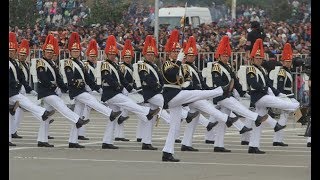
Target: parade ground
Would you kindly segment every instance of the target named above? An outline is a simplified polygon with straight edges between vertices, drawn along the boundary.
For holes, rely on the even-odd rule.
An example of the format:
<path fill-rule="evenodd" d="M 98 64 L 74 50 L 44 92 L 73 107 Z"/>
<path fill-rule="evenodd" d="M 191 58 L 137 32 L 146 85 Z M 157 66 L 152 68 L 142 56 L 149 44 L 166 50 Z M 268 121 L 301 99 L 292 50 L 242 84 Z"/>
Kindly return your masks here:
<path fill-rule="evenodd" d="M 225 153 L 213 152 L 213 144 L 204 144 L 205 127 L 199 125 L 194 133 L 193 147 L 199 149 L 199 152 L 180 152 L 181 144 L 176 142 L 174 157 L 182 160 L 178 163 L 166 162 L 161 162 L 162 151 L 168 131 L 169 126 L 160 120 L 158 127 L 154 127 L 153 140 L 153 146 L 159 149 L 155 151 L 141 150 L 141 142 L 136 142 L 136 131 L 137 119 L 135 115 L 131 114 L 129 119 L 125 123 L 125 133 L 130 142 L 123 142 L 115 141 L 114 145 L 119 146 L 117 150 L 101 149 L 102 140 L 106 124 L 105 117 L 92 110 L 86 136 L 91 139 L 86 141 L 79 140 L 80 145 L 85 145 L 85 149 L 68 149 L 68 142 L 70 126 L 69 121 L 58 113 L 53 116 L 55 120 L 50 126 L 49 134 L 55 138 L 49 140 L 49 144 L 54 144 L 55 148 L 47 148 L 37 147 L 37 138 L 39 123 L 30 113 L 25 112 L 18 133 L 23 139 L 12 139 L 13 143 L 18 145 L 14 147 L 9 147 L 9 180 L 105 180 L 109 179 L 116 180 L 210 180 L 291 180 L 309 180 L 311 171 L 311 148 L 306 146 L 306 137 L 301 136 L 306 128 L 290 119 L 285 130 L 285 143 L 290 145 L 286 147 L 275 147 L 271 145 L 274 133 L 273 129 L 269 127 L 264 128 L 262 133 L 260 150 L 266 151 L 266 154 L 248 154 L 248 146 L 240 145 L 240 135 L 234 127 L 227 128 L 225 139 L 225 148 L 232 150 L 232 153 Z M 186 125 L 184 120 L 180 131 L 181 139 Z"/>

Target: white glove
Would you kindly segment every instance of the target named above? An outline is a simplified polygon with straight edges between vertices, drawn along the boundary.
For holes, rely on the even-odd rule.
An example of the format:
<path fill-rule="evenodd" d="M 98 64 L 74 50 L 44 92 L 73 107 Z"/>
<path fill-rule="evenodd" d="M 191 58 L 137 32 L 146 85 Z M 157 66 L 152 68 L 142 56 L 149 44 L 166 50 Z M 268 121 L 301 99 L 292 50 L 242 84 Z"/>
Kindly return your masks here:
<path fill-rule="evenodd" d="M 34 90 L 30 91 L 30 94 L 34 95 L 32 96 L 37 96 L 39 94 L 35 91 Z"/>
<path fill-rule="evenodd" d="M 55 92 L 60 98 L 62 95 L 62 93 L 60 88 L 58 86 L 55 90 Z"/>
<path fill-rule="evenodd" d="M 122 93 L 127 96 L 128 96 L 129 92 L 125 89 L 127 88 L 123 88 L 123 89 Z"/>
<path fill-rule="evenodd" d="M 104 93 L 103 92 L 102 88 L 100 88 L 99 91 L 100 94 Z"/>
<path fill-rule="evenodd" d="M 270 87 L 268 87 L 268 94 L 272 96 L 276 96 L 275 95 Z"/>
<path fill-rule="evenodd" d="M 87 92 L 91 92 L 92 91 L 90 87 L 87 85 L 85 85 L 85 89 Z"/>
<path fill-rule="evenodd" d="M 245 93 L 244 96 L 246 98 L 251 98 L 251 96 L 247 93 Z"/>
<path fill-rule="evenodd" d="M 279 92 L 278 97 L 286 97 L 286 95 L 282 93 L 280 93 Z"/>
<path fill-rule="evenodd" d="M 184 55 L 183 49 L 181 49 L 177 57 L 177 61 L 178 61 L 182 62 L 184 58 L 185 54 Z"/>

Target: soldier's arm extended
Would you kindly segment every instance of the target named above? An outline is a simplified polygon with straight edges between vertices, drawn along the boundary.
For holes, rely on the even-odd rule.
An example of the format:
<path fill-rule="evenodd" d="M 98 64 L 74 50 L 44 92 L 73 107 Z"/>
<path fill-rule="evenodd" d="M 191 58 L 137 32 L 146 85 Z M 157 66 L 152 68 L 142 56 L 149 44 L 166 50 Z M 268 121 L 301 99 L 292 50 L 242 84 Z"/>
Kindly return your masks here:
<path fill-rule="evenodd" d="M 68 90 L 68 86 L 64 83 L 62 78 L 60 74 L 58 74 L 60 73 L 56 74 L 56 81 L 58 86 L 62 91 L 63 92 L 67 92 Z"/>
<path fill-rule="evenodd" d="M 100 86 L 97 85 L 95 81 L 94 76 L 91 76 L 88 71 L 85 71 L 84 74 L 86 84 L 89 85 L 89 86 L 91 89 L 96 91 L 99 92 Z"/>
<path fill-rule="evenodd" d="M 133 88 L 129 83 L 125 77 L 124 77 L 122 73 L 119 73 L 119 76 L 121 84 L 125 87 L 128 92 L 131 92 Z"/>

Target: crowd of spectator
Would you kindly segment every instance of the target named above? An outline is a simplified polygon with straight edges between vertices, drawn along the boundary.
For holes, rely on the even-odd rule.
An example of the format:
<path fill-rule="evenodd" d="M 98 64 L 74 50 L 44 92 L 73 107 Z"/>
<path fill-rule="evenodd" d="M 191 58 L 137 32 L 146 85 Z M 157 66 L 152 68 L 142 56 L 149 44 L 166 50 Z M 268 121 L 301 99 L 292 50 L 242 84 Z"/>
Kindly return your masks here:
<path fill-rule="evenodd" d="M 37 10 L 44 15 L 47 22 L 43 28 L 38 21 L 34 27 L 27 27 L 23 30 L 18 27 L 9 27 L 9 31 L 16 32 L 19 43 L 23 37 L 28 39 L 32 50 L 41 48 L 47 34 L 52 32 L 58 39 L 61 50 L 67 47 L 67 40 L 72 31 L 77 31 L 80 35 L 82 44 L 83 56 L 87 45 L 91 38 L 96 39 L 100 49 L 104 49 L 107 37 L 112 34 L 116 36 L 120 50 L 126 39 L 131 39 L 136 52 L 141 52 L 146 35 L 153 34 L 154 29 L 151 25 L 152 18 L 154 17 L 154 7 L 137 2 L 133 3 L 126 12 L 123 13 L 123 23 L 115 25 L 111 23 L 101 24 L 93 24 L 89 26 L 85 26 L 79 25 L 79 22 L 88 15 L 89 11 L 83 0 L 37 0 Z M 293 48 L 294 54 L 311 54 L 311 18 L 307 20 L 310 14 L 309 4 L 301 3 L 297 0 L 289 1 L 296 10 L 295 16 L 300 13 L 301 18 L 295 23 L 285 21 L 275 22 L 270 20 L 266 12 L 258 7 L 254 7 L 239 5 L 237 11 L 237 18 L 233 20 L 228 16 L 210 24 L 201 24 L 198 28 L 193 28 L 186 26 L 183 38 L 186 40 L 190 36 L 196 37 L 199 52 L 214 52 L 222 36 L 227 35 L 230 37 L 233 51 L 244 52 L 244 48 L 248 32 L 250 32 L 250 22 L 254 21 L 258 21 L 266 34 L 264 41 L 265 50 L 271 58 L 275 55 L 281 53 L 283 46 L 286 42 L 290 42 Z M 162 52 L 170 31 L 166 26 L 160 26 L 159 31 L 159 51 Z"/>

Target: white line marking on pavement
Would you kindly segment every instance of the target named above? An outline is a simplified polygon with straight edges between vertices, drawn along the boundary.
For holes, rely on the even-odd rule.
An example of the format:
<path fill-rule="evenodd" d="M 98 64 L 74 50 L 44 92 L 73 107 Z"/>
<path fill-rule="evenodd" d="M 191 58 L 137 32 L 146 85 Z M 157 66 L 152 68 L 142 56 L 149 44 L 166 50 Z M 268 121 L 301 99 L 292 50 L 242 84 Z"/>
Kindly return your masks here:
<path fill-rule="evenodd" d="M 12 158 L 19 159 L 25 159 L 44 160 L 57 160 L 76 161 L 82 161 L 101 162 L 109 162 L 128 163 L 148 163 L 159 164 L 168 163 L 170 162 L 154 161 L 138 161 L 118 160 L 111 160 L 91 159 L 82 159 L 62 158 L 57 158 L 37 157 L 25 157 L 15 156 Z M 295 166 L 285 165 L 259 164 L 245 164 L 225 163 L 212 163 L 192 162 L 176 162 L 176 164 L 198 165 L 216 165 L 235 166 L 243 166 L 262 167 L 273 167 L 280 168 L 308 168 L 308 166 Z"/>

